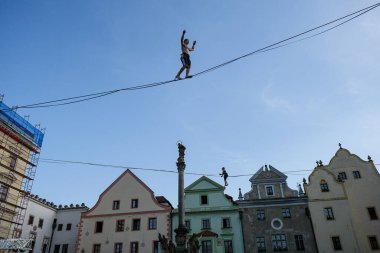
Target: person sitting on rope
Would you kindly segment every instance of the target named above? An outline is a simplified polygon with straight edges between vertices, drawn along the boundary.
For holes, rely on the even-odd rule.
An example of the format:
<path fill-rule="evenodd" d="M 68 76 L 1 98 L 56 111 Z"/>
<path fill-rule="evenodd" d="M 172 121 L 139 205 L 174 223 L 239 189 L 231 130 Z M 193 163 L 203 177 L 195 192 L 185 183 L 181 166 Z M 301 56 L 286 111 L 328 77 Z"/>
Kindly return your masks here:
<path fill-rule="evenodd" d="M 228 173 L 227 173 L 225 168 L 223 166 L 222 169 L 222 173 L 218 175 L 221 175 L 219 176 L 224 177 L 224 180 L 225 186 L 228 186 L 227 180 L 228 176 Z"/>
<path fill-rule="evenodd" d="M 186 32 L 184 29 L 181 38 L 181 48 L 182 52 L 181 57 L 181 61 L 183 65 L 177 74 L 175 78 L 177 80 L 181 80 L 180 74 L 186 69 L 186 73 L 185 78 L 191 78 L 190 74 L 189 76 L 191 66 L 190 55 L 190 51 L 194 51 L 194 46 L 195 48 L 196 41 L 193 41 L 193 44 L 191 48 L 188 48 L 189 40 L 186 38 L 185 40 L 184 37 Z"/>

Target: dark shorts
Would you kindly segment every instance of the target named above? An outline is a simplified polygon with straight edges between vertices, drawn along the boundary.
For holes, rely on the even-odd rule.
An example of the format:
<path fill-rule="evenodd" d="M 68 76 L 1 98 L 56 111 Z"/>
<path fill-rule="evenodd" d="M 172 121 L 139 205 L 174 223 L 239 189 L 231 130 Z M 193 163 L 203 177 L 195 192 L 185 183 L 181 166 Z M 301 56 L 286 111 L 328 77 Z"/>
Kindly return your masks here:
<path fill-rule="evenodd" d="M 181 56 L 181 61 L 184 67 L 189 68 L 191 67 L 191 63 L 189 54 L 185 53 L 184 52 Z"/>

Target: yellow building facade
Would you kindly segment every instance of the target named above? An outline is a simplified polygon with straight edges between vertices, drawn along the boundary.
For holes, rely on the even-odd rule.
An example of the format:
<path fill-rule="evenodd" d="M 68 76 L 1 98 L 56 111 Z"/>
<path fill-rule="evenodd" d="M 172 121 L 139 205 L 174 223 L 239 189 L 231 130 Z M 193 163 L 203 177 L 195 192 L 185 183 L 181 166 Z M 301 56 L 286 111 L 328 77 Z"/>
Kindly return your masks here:
<path fill-rule="evenodd" d="M 35 175 L 38 158 L 44 134 L 41 130 L 33 126 L 26 120 L 8 107 L 4 103 L 0 101 L 0 238 L 19 238 L 21 234 L 21 230 L 28 201 L 28 196 L 31 192 L 32 184 Z"/>
<path fill-rule="evenodd" d="M 309 207 L 311 215 L 316 239 L 318 247 L 320 253 L 328 253 L 336 251 L 350 253 L 371 252 L 374 250 L 379 250 L 380 228 L 380 175 L 370 157 L 365 161 L 356 155 L 352 154 L 346 149 L 340 148 L 331 160 L 328 165 L 323 166 L 320 162 L 309 177 L 309 183 L 305 182 L 304 187 L 309 200 Z"/>

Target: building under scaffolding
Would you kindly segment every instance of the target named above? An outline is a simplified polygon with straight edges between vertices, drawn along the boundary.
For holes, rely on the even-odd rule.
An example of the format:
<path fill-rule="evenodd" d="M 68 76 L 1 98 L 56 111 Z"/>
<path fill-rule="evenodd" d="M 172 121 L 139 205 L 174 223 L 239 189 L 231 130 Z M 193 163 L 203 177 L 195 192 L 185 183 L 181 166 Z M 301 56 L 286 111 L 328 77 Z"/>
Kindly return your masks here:
<path fill-rule="evenodd" d="M 19 115 L 0 100 L 0 239 L 13 239 L 4 241 L 1 240 L 3 244 L 11 244 L 15 247 L 15 244 L 22 242 L 14 239 L 21 237 L 21 230 L 25 215 L 25 211 L 28 204 L 28 197 L 31 191 L 44 135 L 44 130 L 32 125 L 24 118 Z M 0 250 L 5 248 L 0 245 Z M 12 241 L 18 241 L 12 244 Z"/>

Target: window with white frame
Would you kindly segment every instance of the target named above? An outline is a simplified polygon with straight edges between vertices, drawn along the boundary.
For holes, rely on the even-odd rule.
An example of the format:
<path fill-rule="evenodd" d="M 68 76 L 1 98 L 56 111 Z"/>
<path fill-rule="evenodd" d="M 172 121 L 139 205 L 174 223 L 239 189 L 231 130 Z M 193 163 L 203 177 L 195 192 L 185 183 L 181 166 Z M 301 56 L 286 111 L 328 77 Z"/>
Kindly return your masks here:
<path fill-rule="evenodd" d="M 222 218 L 222 228 L 231 228 L 231 225 L 230 218 Z"/>
<path fill-rule="evenodd" d="M 257 219 L 260 220 L 265 220 L 265 211 L 263 209 L 259 209 L 255 212 L 257 212 Z"/>
<path fill-rule="evenodd" d="M 353 175 L 354 179 L 360 179 L 361 177 L 361 175 L 359 171 L 353 171 Z"/>
<path fill-rule="evenodd" d="M 263 237 L 256 237 L 256 245 L 258 252 L 266 252 L 265 238 Z"/>
<path fill-rule="evenodd" d="M 274 191 L 273 186 L 265 186 L 266 191 L 266 195 L 269 196 L 274 196 Z"/>
<path fill-rule="evenodd" d="M 325 216 L 327 220 L 334 220 L 334 218 L 333 209 L 330 207 L 326 207 L 328 208 L 324 208 L 324 210 Z"/>
<path fill-rule="evenodd" d="M 210 219 L 202 219 L 202 229 L 210 229 Z"/>
<path fill-rule="evenodd" d="M 287 243 L 286 239 L 285 234 L 275 234 L 273 235 L 272 236 L 272 245 L 273 251 L 286 251 L 288 250 Z"/>

